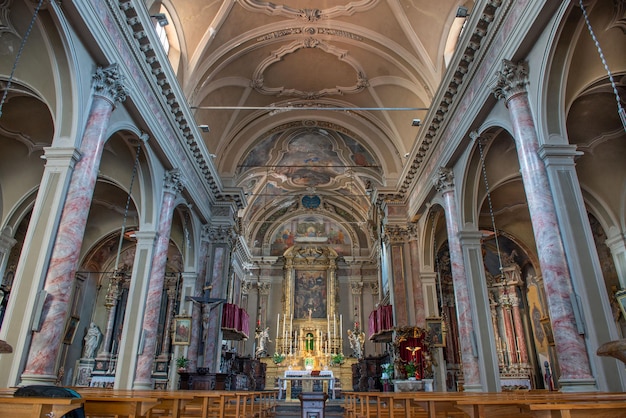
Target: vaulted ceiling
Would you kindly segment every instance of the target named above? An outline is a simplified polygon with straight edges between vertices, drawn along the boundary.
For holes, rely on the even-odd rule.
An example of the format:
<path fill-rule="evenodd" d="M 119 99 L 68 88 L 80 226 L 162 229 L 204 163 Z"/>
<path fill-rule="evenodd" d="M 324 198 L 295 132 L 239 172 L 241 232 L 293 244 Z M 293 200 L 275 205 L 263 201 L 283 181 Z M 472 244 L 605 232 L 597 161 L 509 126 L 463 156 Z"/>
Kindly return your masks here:
<path fill-rule="evenodd" d="M 291 211 L 293 216 L 321 210 L 345 229 L 355 243 L 365 244 L 361 227 L 367 219 L 372 190 L 396 190 L 420 128 L 414 121 L 425 116 L 445 70 L 445 57 L 450 54 L 464 19 L 455 17 L 460 5 L 471 8 L 472 3 L 455 0 L 424 1 L 416 0 L 286 0 L 271 3 L 257 0 L 218 1 L 170 0 L 150 11 L 165 13 L 171 24 L 165 27 L 173 47 L 169 54 L 199 125 L 208 125 L 211 131 L 204 134 L 204 140 L 225 185 L 243 187 L 249 203 L 243 214 L 249 241 L 262 244 Z"/>

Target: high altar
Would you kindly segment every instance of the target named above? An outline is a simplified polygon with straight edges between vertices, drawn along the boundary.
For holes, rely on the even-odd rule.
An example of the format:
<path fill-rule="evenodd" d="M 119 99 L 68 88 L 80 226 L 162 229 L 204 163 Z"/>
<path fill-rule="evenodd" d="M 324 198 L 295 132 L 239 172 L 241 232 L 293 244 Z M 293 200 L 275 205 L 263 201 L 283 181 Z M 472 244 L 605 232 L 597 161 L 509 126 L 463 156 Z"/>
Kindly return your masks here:
<path fill-rule="evenodd" d="M 293 384 L 301 386 L 305 390 L 315 390 L 315 383 L 320 380 L 322 389 L 332 396 L 338 387 L 351 388 L 351 366 L 357 359 L 346 359 L 343 355 L 343 318 L 337 311 L 338 297 L 337 299 L 338 285 L 336 273 L 337 266 L 336 262 L 337 254 L 331 247 L 317 245 L 309 236 L 304 243 L 297 243 L 284 253 L 285 261 L 282 300 L 282 313 L 278 314 L 275 334 L 276 354 L 272 357 L 265 357 L 260 360 L 267 364 L 266 375 L 266 382 L 276 382 L 276 387 L 284 389 L 287 394 L 287 400 L 297 393 L 290 390 Z M 306 386 L 310 380 L 313 386 Z"/>

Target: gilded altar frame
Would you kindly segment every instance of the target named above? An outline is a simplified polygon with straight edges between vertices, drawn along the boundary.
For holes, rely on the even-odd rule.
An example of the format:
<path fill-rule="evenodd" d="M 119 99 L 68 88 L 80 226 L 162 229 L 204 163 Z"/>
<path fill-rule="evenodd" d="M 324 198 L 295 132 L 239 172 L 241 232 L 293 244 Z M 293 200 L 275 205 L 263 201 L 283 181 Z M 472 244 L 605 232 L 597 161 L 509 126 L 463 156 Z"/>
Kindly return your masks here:
<path fill-rule="evenodd" d="M 297 321 L 310 320 L 314 322 L 326 323 L 327 318 L 337 317 L 337 297 L 338 293 L 337 266 L 336 260 L 338 255 L 331 247 L 313 244 L 294 245 L 284 253 L 285 261 L 283 283 L 283 313 Z M 320 312 L 312 312 L 308 316 L 308 307 L 302 307 L 300 301 L 296 302 L 296 290 L 304 290 L 304 286 L 299 286 L 303 289 L 296 289 L 296 281 L 301 279 L 314 283 L 309 286 L 312 291 L 308 296 L 315 297 L 315 292 L 320 292 L 319 297 L 326 298 L 325 309 Z M 303 309 L 296 310 L 296 306 Z M 325 295 L 320 293 L 325 291 Z"/>

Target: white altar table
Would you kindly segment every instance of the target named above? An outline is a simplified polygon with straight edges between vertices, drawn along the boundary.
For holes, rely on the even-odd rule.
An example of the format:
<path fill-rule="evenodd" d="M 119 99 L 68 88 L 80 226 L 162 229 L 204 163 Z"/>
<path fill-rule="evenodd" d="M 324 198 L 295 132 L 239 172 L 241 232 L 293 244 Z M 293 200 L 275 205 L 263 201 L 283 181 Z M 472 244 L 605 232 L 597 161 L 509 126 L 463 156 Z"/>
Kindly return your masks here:
<path fill-rule="evenodd" d="M 301 383 L 303 392 L 314 392 L 314 384 L 317 380 L 322 382 L 322 391 L 325 393 L 329 393 L 332 399 L 334 399 L 334 376 L 332 371 L 328 370 L 320 371 L 318 375 L 313 376 L 311 371 L 303 370 L 286 370 L 279 387 L 279 398 L 282 398 L 282 393 L 285 393 L 285 401 L 297 401 L 297 399 L 292 399 L 292 390 L 294 381 Z"/>

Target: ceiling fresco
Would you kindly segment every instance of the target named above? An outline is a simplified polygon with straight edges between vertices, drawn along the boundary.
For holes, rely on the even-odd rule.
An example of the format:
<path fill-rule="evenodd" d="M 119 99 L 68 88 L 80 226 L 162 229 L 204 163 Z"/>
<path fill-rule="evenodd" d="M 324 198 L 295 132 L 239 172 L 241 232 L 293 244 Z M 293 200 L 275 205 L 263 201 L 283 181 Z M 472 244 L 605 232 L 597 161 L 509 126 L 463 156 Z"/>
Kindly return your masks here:
<path fill-rule="evenodd" d="M 346 134 L 319 128 L 300 128 L 270 135 L 260 141 L 248 152 L 239 168 L 239 177 L 245 179 L 240 183 L 251 202 L 246 211 L 247 223 L 250 231 L 263 231 L 257 238 L 257 244 L 266 240 L 267 228 L 262 224 L 274 222 L 275 217 L 294 205 L 302 210 L 324 210 L 333 213 L 351 213 L 349 223 L 364 219 L 370 202 L 366 190 L 374 181 L 377 185 L 381 180 L 381 170 L 378 162 L 374 155 L 358 142 Z M 335 226 L 335 230 L 341 230 L 341 235 L 347 236 L 346 229 Z M 274 246 L 271 253 L 277 256 Z M 287 229 L 295 230 L 293 225 Z M 345 249 L 337 252 L 345 253 Z"/>
<path fill-rule="evenodd" d="M 271 239 L 271 245 L 270 255 L 280 256 L 289 248 L 296 244 L 305 244 L 326 245 L 332 247 L 340 256 L 351 255 L 351 240 L 348 231 L 336 222 L 324 216 L 309 216 L 306 215 L 293 218 L 279 226 Z"/>
<path fill-rule="evenodd" d="M 436 2 L 405 0 L 291 0 L 276 2 L 253 0 L 198 2 L 174 1 L 150 12 L 163 12 L 169 15 L 168 35 L 176 35 L 172 23 L 180 32 L 177 51 L 185 58 L 176 67 L 198 124 L 211 128 L 203 137 L 221 178 L 226 185 L 244 188 L 247 204 L 240 212 L 246 238 L 255 256 L 267 255 L 277 232 L 291 218 L 307 215 L 326 217 L 337 223 L 366 256 L 373 243 L 366 228 L 372 199 L 379 193 L 390 193 L 397 189 L 421 128 L 412 122 L 417 118 L 425 118 L 446 67 L 444 52 L 454 48 L 441 40 L 457 39 L 458 33 L 454 31 L 457 7 L 461 4 L 471 8 L 473 1 L 443 0 Z"/>

